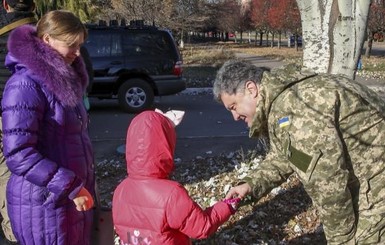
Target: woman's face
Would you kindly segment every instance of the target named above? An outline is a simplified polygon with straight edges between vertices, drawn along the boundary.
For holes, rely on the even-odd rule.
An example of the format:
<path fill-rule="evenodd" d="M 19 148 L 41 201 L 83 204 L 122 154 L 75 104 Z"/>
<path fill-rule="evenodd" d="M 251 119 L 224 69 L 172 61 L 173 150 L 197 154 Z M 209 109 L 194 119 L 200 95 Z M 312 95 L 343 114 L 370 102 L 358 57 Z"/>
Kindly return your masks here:
<path fill-rule="evenodd" d="M 80 33 L 75 42 L 71 45 L 64 41 L 54 38 L 48 34 L 43 35 L 43 41 L 46 43 L 58 52 L 63 58 L 67 64 L 72 64 L 72 63 L 80 54 L 80 48 L 84 41 L 84 33 Z"/>

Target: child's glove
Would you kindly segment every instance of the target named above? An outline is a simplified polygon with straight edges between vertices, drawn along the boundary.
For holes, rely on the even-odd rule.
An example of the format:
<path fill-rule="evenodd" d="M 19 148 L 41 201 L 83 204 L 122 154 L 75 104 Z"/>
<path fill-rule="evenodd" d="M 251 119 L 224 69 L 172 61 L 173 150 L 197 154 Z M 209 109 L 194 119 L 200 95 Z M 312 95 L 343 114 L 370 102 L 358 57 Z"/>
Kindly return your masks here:
<path fill-rule="evenodd" d="M 237 211 L 238 205 L 241 200 L 241 198 L 233 198 L 231 199 L 224 199 L 223 201 L 229 205 L 230 209 L 231 209 L 233 214 Z"/>
<path fill-rule="evenodd" d="M 93 198 L 92 197 L 88 190 L 83 187 L 82 188 L 77 195 L 73 200 L 76 206 L 76 209 L 79 211 L 86 211 L 92 208 L 94 204 Z"/>

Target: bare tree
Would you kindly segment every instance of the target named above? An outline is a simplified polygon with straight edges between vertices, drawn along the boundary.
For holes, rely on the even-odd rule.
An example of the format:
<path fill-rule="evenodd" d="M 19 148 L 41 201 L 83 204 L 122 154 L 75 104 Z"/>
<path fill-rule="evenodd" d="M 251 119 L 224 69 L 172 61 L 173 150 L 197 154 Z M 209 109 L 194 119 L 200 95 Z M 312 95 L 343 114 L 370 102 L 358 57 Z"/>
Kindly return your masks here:
<path fill-rule="evenodd" d="M 361 52 L 363 46 L 370 4 L 370 0 L 296 0 L 301 14 L 304 45 L 303 58 L 303 64 L 304 68 L 309 68 L 321 73 L 340 74 L 344 75 L 350 78 L 355 78 L 355 73 L 357 65 Z"/>
<path fill-rule="evenodd" d="M 216 26 L 222 33 L 225 33 L 225 37 L 223 39 L 227 41 L 228 39 L 228 33 L 231 32 L 239 31 L 241 35 L 241 43 L 242 41 L 242 32 L 245 31 L 245 22 L 248 24 L 251 22 L 249 20 L 245 21 L 246 15 L 245 16 L 245 11 L 242 7 L 239 1 L 235 0 L 226 0 L 215 4 L 216 13 L 212 19 L 215 20 Z"/>

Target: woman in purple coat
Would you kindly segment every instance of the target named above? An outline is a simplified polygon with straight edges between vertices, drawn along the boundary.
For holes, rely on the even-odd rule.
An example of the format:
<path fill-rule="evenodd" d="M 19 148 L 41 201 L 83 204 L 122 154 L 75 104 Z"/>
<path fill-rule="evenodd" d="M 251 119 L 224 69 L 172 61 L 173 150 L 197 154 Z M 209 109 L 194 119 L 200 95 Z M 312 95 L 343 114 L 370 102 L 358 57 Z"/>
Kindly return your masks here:
<path fill-rule="evenodd" d="M 51 11 L 41 18 L 36 27 L 25 25 L 14 30 L 9 37 L 6 64 L 13 74 L 6 85 L 2 102 L 2 112 L 4 151 L 8 166 L 12 174 L 7 186 L 8 209 L 13 231 L 20 244 L 24 245 L 90 245 L 93 199 L 89 192 L 94 190 L 94 172 L 92 147 L 88 133 L 88 117 L 82 101 L 88 81 L 86 70 L 79 50 L 87 35 L 87 31 L 79 19 L 68 11 Z"/>

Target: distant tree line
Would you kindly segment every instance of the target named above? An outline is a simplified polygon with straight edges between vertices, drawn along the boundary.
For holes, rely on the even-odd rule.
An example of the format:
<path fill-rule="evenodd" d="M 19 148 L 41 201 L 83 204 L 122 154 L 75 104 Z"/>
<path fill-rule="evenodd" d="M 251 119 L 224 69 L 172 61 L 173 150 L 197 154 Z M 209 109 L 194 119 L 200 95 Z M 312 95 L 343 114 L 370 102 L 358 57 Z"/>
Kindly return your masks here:
<path fill-rule="evenodd" d="M 52 9 L 67 9 L 75 13 L 85 22 L 96 22 L 100 20 L 111 21 L 109 20 L 128 21 L 138 19 L 145 20 L 147 24 L 152 24 L 172 30 L 176 38 L 187 42 L 195 40 L 212 38 L 216 40 L 228 41 L 230 34 L 239 33 L 237 37 L 240 42 L 244 41 L 244 34 L 256 33 L 254 39 L 257 45 L 275 45 L 280 46 L 282 35 L 289 33 L 296 37 L 301 35 L 301 20 L 296 0 L 36 0 L 38 16 Z M 383 39 L 385 23 L 385 0 L 372 0 L 368 22 L 368 38 L 370 42 Z M 267 42 L 262 42 L 264 37 Z M 276 37 L 278 42 L 273 42 Z"/>

